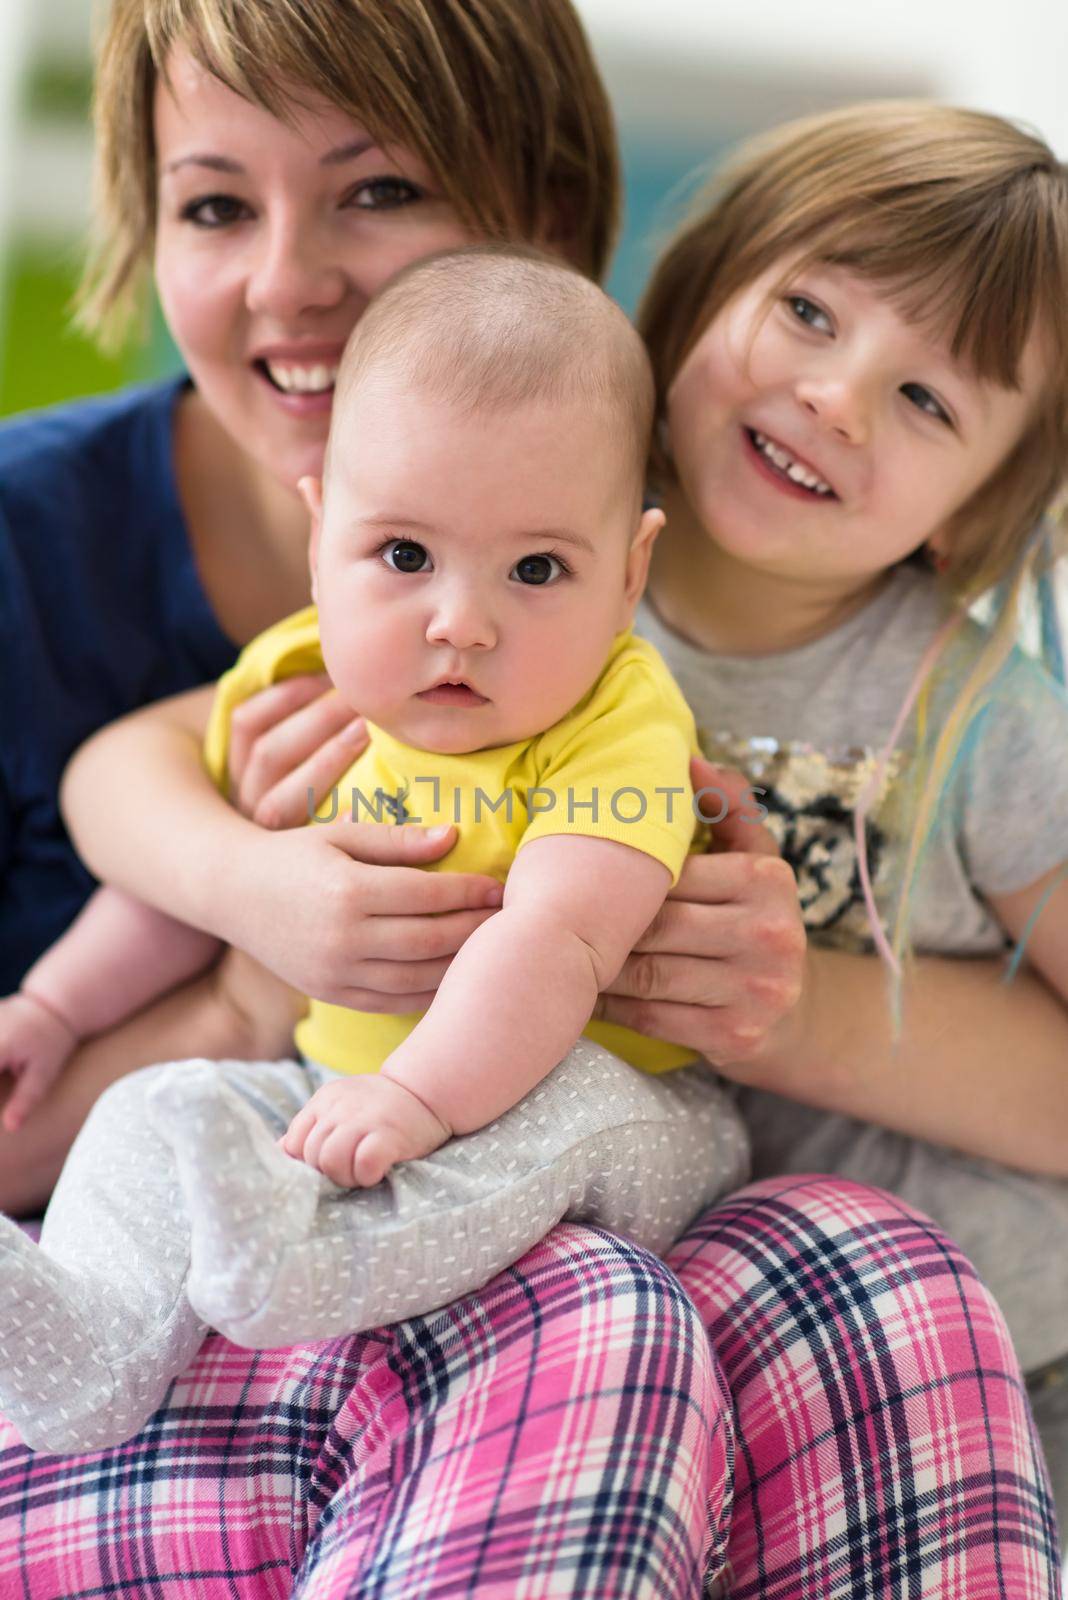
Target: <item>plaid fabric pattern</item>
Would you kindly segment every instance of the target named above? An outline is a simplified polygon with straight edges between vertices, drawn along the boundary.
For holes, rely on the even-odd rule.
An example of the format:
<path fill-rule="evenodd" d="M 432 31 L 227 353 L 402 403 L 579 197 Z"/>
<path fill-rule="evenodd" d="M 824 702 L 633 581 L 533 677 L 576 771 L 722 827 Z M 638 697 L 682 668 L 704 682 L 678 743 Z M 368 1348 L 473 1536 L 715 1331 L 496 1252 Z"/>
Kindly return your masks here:
<path fill-rule="evenodd" d="M 726 1570 L 711 1591 L 738 1600 L 920 1600 L 1018 1600 L 1024 1596 L 1059 1597 L 1057 1537 L 1050 1491 L 1015 1356 L 999 1311 L 971 1267 L 934 1224 L 886 1194 L 837 1179 L 791 1177 L 756 1183 L 706 1214 L 668 1258 L 703 1316 L 736 1410 L 734 1505 Z"/>
<path fill-rule="evenodd" d="M 722 1544 L 726 1527 L 709 1527 L 709 1506 L 727 1506 L 730 1414 L 696 1312 L 662 1262 L 604 1234 L 565 1225 L 475 1298 L 377 1333 L 319 1346 L 253 1354 L 213 1336 L 142 1434 L 125 1446 L 76 1458 L 33 1455 L 0 1425 L 0 1595 L 5 1600 L 188 1600 L 275 1600 L 292 1594 L 300 1600 L 393 1600 L 455 1596 L 695 1596 L 709 1539 Z"/>
<path fill-rule="evenodd" d="M 842 1181 L 790 1179 L 755 1184 L 703 1218 L 671 1255 L 686 1288 L 654 1259 L 593 1230 L 564 1226 L 479 1295 L 431 1316 L 329 1345 L 251 1354 L 213 1336 L 144 1432 L 124 1447 L 79 1458 L 34 1457 L 0 1426 L 0 1595 L 5 1600 L 223 1600 L 445 1600 L 446 1596 L 696 1600 L 706 1567 L 712 1593 L 769 1600 L 1054 1597 L 1057 1593 L 1055 1538 L 1047 1488 L 1004 1324 L 968 1266 L 931 1225 L 889 1198 Z"/>

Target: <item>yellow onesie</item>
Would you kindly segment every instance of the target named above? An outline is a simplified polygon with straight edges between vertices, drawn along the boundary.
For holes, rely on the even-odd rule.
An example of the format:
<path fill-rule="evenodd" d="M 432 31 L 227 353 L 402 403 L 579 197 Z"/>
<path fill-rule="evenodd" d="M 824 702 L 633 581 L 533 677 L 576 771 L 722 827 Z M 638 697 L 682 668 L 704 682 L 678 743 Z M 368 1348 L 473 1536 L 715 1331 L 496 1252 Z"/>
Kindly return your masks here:
<path fill-rule="evenodd" d="M 460 836 L 450 853 L 425 869 L 487 874 L 504 881 L 517 851 L 534 838 L 562 834 L 610 839 L 632 846 L 665 864 L 675 882 L 696 833 L 688 761 L 697 748 L 693 716 L 656 649 L 628 631 L 617 636 L 597 682 L 577 706 L 544 733 L 516 743 L 459 755 L 428 752 L 404 744 L 376 726 L 370 726 L 370 743 L 320 809 L 322 820 L 351 813 L 356 821 L 456 823 Z M 255 638 L 219 683 L 205 742 L 204 759 L 214 781 L 225 793 L 230 718 L 236 706 L 271 683 L 297 674 L 323 672 L 316 607 L 308 607 Z M 376 1072 L 419 1020 L 420 1013 L 393 1015 L 361 1012 L 313 1000 L 295 1035 L 302 1054 L 340 1073 Z M 695 1052 L 610 1024 L 591 1021 L 583 1033 L 642 1070 L 658 1073 L 692 1062 Z"/>

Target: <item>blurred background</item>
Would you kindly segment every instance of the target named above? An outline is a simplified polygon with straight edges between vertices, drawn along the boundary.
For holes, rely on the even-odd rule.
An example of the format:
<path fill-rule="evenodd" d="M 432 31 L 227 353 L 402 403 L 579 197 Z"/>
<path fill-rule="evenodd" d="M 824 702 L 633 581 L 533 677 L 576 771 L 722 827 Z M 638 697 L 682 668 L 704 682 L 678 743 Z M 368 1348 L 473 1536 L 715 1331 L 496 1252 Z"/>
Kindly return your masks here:
<path fill-rule="evenodd" d="M 695 172 L 706 170 L 738 139 L 791 116 L 869 96 L 918 95 L 980 106 L 1032 123 L 1068 158 L 1068 7 L 1063 0 L 1017 0 L 994 8 L 960 0 L 809 0 L 764 0 L 753 6 L 715 4 L 715 0 L 578 0 L 616 106 L 627 176 L 627 221 L 609 288 L 632 310 L 655 250 L 692 190 Z M 175 360 L 158 318 L 148 343 L 111 362 L 68 328 L 66 310 L 77 276 L 88 211 L 91 147 L 88 117 L 92 0 L 0 0 L 0 416 L 164 372 Z"/>

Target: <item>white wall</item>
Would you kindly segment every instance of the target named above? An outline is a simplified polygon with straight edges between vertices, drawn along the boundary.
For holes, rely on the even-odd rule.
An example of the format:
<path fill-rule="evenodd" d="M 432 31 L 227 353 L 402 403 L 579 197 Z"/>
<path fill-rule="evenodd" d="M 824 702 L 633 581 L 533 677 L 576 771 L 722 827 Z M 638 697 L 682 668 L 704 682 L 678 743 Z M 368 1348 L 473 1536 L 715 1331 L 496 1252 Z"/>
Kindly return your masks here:
<path fill-rule="evenodd" d="M 748 75 L 798 84 L 810 80 L 822 101 L 846 99 L 869 93 L 917 90 L 1033 123 L 1063 158 L 1068 158 L 1068 2 L 1062 0 L 883 0 L 756 0 L 576 0 L 610 79 L 616 59 L 643 63 L 649 77 L 674 63 L 692 77 L 704 64 L 714 85 L 738 85 Z"/>

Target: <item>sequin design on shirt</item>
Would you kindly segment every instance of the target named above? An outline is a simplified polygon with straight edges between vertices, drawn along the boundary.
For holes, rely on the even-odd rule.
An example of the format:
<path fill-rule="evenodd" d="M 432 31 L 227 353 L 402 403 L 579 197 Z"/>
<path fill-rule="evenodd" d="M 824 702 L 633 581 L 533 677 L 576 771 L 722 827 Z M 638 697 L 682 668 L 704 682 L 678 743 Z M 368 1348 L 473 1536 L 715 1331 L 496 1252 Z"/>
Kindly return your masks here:
<path fill-rule="evenodd" d="M 824 943 L 855 952 L 873 949 L 860 880 L 854 836 L 854 807 L 875 769 L 877 752 L 863 747 L 824 752 L 811 744 L 765 737 L 744 738 L 730 732 L 698 728 L 699 740 L 710 760 L 739 769 L 748 777 L 757 801 L 767 809 L 766 824 L 795 873 L 805 925 Z M 890 833 L 878 817 L 878 801 L 870 811 L 867 826 L 868 862 L 876 898 L 885 906 L 894 855 Z M 903 757 L 897 752 L 889 761 L 878 800 L 902 770 Z"/>

